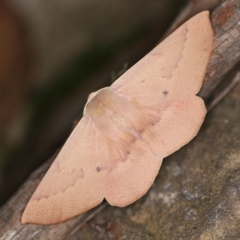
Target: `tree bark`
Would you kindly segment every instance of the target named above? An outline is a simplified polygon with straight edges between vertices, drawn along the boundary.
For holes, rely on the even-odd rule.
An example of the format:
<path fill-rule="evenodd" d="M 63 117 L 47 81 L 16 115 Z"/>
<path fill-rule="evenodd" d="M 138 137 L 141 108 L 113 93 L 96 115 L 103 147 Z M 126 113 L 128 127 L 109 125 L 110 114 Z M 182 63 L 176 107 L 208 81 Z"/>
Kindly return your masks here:
<path fill-rule="evenodd" d="M 50 159 L 30 176 L 28 180 L 23 184 L 17 192 L 4 206 L 0 208 L 0 240 L 41 239 L 65 239 L 76 232 L 82 225 L 105 207 L 105 203 L 88 212 L 66 222 L 60 224 L 48 226 L 42 226 L 30 224 L 22 225 L 20 221 L 22 213 L 27 203 L 43 176 L 56 156 L 54 156 Z M 239 62 L 240 56 L 240 25 L 238 24 L 240 20 L 240 0 L 230 0 L 223 3 L 212 12 L 211 18 L 215 34 L 215 40 L 214 49 L 208 68 L 205 79 L 204 84 L 200 93 L 200 96 L 207 99 L 215 88 L 232 68 Z M 190 196 L 188 190 L 194 186 L 188 184 L 187 182 L 194 178 L 194 174 L 190 174 L 188 179 L 185 175 L 186 181 L 183 185 L 182 194 L 190 198 L 194 198 L 194 194 Z M 191 145 L 192 149 L 187 148 L 190 151 L 196 151 L 196 147 L 201 146 L 201 141 L 203 141 L 203 135 Z M 154 189 L 149 191 L 146 197 L 144 197 L 145 200 L 158 193 Z M 142 209 L 147 204 L 141 199 L 139 204 L 143 204 Z M 189 212 L 188 217 L 194 217 L 194 212 Z M 138 223 L 142 223 L 141 217 L 139 215 Z M 170 239 L 175 239 L 175 233 L 171 232 L 173 238 Z M 179 158 L 176 153 L 174 154 L 175 158 Z M 227 193 L 228 189 L 221 189 Z M 175 226 L 176 230 L 179 226 Z M 159 183 L 158 180 L 155 185 Z M 191 239 L 189 238 L 183 238 L 184 239 Z"/>

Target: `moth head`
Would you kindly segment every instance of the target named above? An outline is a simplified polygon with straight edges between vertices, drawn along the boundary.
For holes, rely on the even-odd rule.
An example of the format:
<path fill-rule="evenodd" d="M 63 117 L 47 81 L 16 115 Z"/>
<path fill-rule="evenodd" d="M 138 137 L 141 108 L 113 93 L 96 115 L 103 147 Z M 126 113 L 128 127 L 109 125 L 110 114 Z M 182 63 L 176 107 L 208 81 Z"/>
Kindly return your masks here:
<path fill-rule="evenodd" d="M 87 102 L 84 108 L 84 115 L 86 115 L 88 111 L 89 108 L 96 111 L 96 108 L 98 108 L 99 103 L 104 102 L 106 96 L 111 95 L 111 92 L 109 91 L 109 87 L 105 87 L 107 88 L 103 88 L 95 92 L 91 93 L 88 97 Z"/>

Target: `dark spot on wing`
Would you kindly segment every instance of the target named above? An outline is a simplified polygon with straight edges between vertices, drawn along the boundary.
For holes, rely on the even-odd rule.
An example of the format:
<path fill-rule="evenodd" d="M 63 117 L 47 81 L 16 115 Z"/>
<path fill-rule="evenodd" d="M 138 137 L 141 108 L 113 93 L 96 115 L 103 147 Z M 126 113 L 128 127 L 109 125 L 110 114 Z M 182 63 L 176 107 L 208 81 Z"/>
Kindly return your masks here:
<path fill-rule="evenodd" d="M 100 172 L 102 168 L 100 167 L 96 167 L 96 171 L 99 172 Z"/>
<path fill-rule="evenodd" d="M 164 96 L 167 96 L 168 95 L 168 91 L 164 91 L 162 92 Z"/>
<path fill-rule="evenodd" d="M 97 173 L 98 171 L 98 173 L 104 171 L 108 169 L 105 165 L 101 166 L 97 166 L 95 169 Z"/>

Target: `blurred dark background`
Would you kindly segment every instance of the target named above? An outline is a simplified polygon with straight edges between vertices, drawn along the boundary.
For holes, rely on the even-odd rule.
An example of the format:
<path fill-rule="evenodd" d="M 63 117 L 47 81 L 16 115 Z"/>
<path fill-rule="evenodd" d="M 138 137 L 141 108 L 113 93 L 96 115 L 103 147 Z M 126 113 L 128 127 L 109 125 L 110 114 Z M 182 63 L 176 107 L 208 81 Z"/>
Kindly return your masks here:
<path fill-rule="evenodd" d="M 0 2 L 0 205 L 8 199 L 26 179 L 32 171 L 49 158 L 63 144 L 73 127 L 73 122 L 81 117 L 83 108 L 89 93 L 112 83 L 118 76 L 137 61 L 156 45 L 184 5 L 185 0 L 157 0 L 147 1 L 141 0 L 123 1 L 101 0 L 70 0 L 66 1 L 42 0 L 8 0 Z"/>

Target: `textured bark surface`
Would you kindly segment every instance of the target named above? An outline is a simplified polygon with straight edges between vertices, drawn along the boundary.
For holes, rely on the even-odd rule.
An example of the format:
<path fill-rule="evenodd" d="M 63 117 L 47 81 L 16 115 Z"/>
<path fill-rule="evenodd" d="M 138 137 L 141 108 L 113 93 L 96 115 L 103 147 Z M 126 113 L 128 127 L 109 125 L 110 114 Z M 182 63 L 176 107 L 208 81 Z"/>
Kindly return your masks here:
<path fill-rule="evenodd" d="M 240 33 L 240 27 L 239 23 L 240 19 L 240 0 L 230 0 L 223 3 L 213 11 L 212 16 L 212 22 L 215 34 L 215 38 L 214 49 L 206 75 L 204 84 L 201 91 L 199 95 L 205 99 L 209 96 L 213 89 L 221 82 L 223 78 L 236 64 L 240 59 L 240 43 L 239 39 Z"/>
<path fill-rule="evenodd" d="M 87 220 L 105 207 L 105 203 L 89 212 L 62 224 L 50 226 L 21 225 L 20 218 L 26 204 L 54 157 L 32 174 L 25 184 L 18 191 L 0 210 L 0 239 L 108 239 L 145 239 L 240 239 L 239 222 L 239 194 L 240 124 L 239 120 L 240 116 L 240 85 L 238 85 L 231 94 L 208 115 L 198 136 L 188 145 L 172 155 L 165 161 L 153 186 L 145 197 L 128 207 L 121 209 L 108 206 L 89 224 L 84 226 L 81 230 L 77 231 Z M 207 98 L 215 87 L 239 60 L 240 40 L 239 36 L 240 0 L 225 2 L 212 13 L 212 20 L 215 33 L 215 48 L 210 62 L 201 96 Z M 106 220 L 112 218 L 112 222 L 103 224 Z"/>
<path fill-rule="evenodd" d="M 132 205 L 125 208 L 116 208 L 109 206 L 75 234 L 80 240 L 89 239 L 123 239 L 124 234 L 126 239 L 138 239 L 135 228 L 140 228 L 142 233 L 149 237 L 151 236 L 155 239 L 172 240 L 176 239 L 193 240 L 200 239 L 204 240 L 225 239 L 240 239 L 240 232 L 239 228 L 240 220 L 240 130 L 240 84 L 238 84 L 230 94 L 208 114 L 200 132 L 196 138 L 187 145 L 169 157 L 165 159 L 163 164 L 153 186 L 145 196 Z M 110 226 L 118 226 L 118 231 L 105 223 L 107 219 L 112 219 Z M 128 226 L 132 226 L 133 230 L 129 233 L 124 227 L 129 222 Z M 139 239 L 148 239 L 143 237 Z M 122 222 L 119 222 L 119 217 Z"/>

